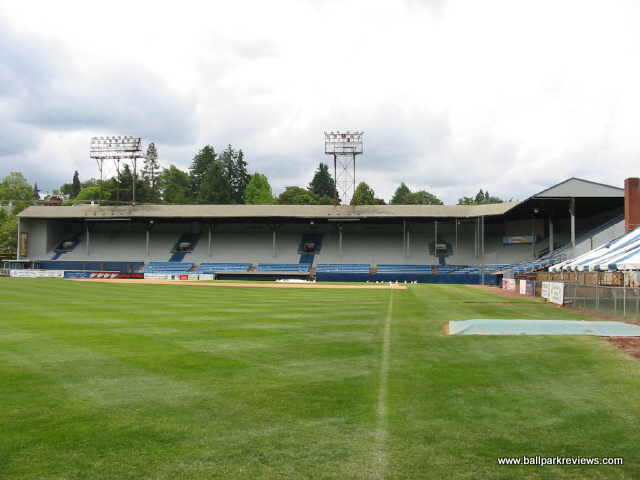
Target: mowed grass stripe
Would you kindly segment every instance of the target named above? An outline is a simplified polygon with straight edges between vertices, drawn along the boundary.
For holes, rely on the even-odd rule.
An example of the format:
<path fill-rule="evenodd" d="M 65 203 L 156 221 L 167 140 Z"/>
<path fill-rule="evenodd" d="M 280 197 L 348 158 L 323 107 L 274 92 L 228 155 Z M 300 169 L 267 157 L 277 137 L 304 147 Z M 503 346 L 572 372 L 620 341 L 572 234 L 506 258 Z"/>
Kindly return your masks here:
<path fill-rule="evenodd" d="M 0 279 L 0 413 L 0 478 L 368 478 L 640 478 L 636 444 L 640 413 L 639 363 L 600 339 L 581 337 L 447 337 L 441 329 L 448 320 L 470 318 L 589 318 L 548 305 L 468 304 L 464 301 L 495 301 L 501 298 L 477 288 L 443 285 L 413 286 L 407 291 L 223 289 L 126 284 L 84 284 L 48 279 Z M 625 456 L 623 467 L 497 467 L 496 456 L 542 455 Z"/>
<path fill-rule="evenodd" d="M 317 471 L 319 476 L 350 477 L 362 471 L 368 454 L 366 443 L 375 408 L 372 387 L 378 361 L 377 329 L 383 312 L 370 308 L 384 304 L 387 294 L 350 296 L 348 304 L 343 296 L 316 295 L 327 291 L 279 296 L 277 303 L 265 295 L 257 297 L 247 288 L 230 298 L 188 293 L 181 301 L 180 315 L 168 316 L 160 306 L 165 302 L 176 305 L 170 285 L 161 294 L 133 285 L 126 290 L 97 292 L 70 291 L 60 282 L 49 282 L 49 294 L 43 298 L 39 280 L 33 295 L 21 285 L 14 294 L 36 304 L 7 317 L 3 324 L 42 339 L 41 344 L 19 345 L 23 366 L 48 373 L 46 377 L 63 388 L 48 399 L 51 405 L 68 404 L 70 396 L 77 400 L 73 411 L 119 426 L 126 417 L 128 432 L 119 438 L 135 437 L 149 428 L 173 433 L 161 437 L 171 444 L 161 450 L 153 440 L 159 433 L 145 432 L 151 441 L 136 452 L 124 453 L 120 463 L 109 464 L 108 476 L 82 459 L 101 458 L 89 445 L 83 447 L 84 455 L 68 463 L 61 458 L 56 444 L 48 445 L 45 452 L 29 469 L 37 479 L 45 471 L 54 472 L 93 471 L 94 477 L 140 477 L 141 472 L 157 471 L 156 475 L 172 479 L 178 471 L 195 478 L 232 471 L 232 476 L 299 477 Z M 220 339 L 236 347 L 204 352 L 180 344 L 193 338 L 208 341 L 208 351 Z M 245 341 L 260 341 L 255 357 L 241 359 L 227 353 L 241 351 Z M 316 316 L 305 324 L 293 315 L 297 306 L 316 306 Z M 51 351 L 67 352 L 71 373 L 52 361 Z M 79 363 L 86 348 L 102 361 Z M 152 306 L 152 312 L 123 313 L 122 303 L 133 309 Z M 81 442 L 71 427 L 66 433 L 77 447 Z M 145 462 L 129 462 L 128 455 L 144 456 Z M 226 313 L 237 305 L 250 305 L 248 309 Z M 354 298 L 362 298 L 363 310 L 353 303 Z M 297 341 L 292 331 L 305 333 Z M 103 427 L 105 438 L 115 433 Z M 50 342 L 51 349 L 42 349 L 42 342 Z M 185 388 L 174 389 L 177 382 L 185 383 Z M 76 424 L 78 419 L 67 416 L 67 421 Z M 15 477 L 27 477 L 25 470 Z"/>

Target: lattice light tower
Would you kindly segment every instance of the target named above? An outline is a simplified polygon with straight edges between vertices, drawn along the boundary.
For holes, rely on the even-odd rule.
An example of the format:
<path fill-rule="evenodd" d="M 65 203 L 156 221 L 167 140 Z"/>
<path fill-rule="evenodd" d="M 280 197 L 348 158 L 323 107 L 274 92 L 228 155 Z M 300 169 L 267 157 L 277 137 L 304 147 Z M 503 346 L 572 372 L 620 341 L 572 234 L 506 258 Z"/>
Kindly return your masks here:
<path fill-rule="evenodd" d="M 348 205 L 356 189 L 356 156 L 363 154 L 363 136 L 364 132 L 341 132 L 337 131 L 335 132 L 325 132 L 325 154 L 333 156 L 334 164 L 334 179 L 336 186 L 337 193 L 342 201 Z"/>
<path fill-rule="evenodd" d="M 131 161 L 133 169 L 132 201 L 134 205 L 136 201 L 137 165 L 137 160 L 144 157 L 141 138 L 129 136 L 104 136 L 100 137 L 92 137 L 90 148 L 90 158 L 95 159 L 97 163 L 100 176 L 100 196 L 102 200 L 103 166 L 104 160 L 113 159 L 119 179 L 120 168 L 120 161 Z M 117 191 L 119 201 L 119 193 L 120 187 Z"/>

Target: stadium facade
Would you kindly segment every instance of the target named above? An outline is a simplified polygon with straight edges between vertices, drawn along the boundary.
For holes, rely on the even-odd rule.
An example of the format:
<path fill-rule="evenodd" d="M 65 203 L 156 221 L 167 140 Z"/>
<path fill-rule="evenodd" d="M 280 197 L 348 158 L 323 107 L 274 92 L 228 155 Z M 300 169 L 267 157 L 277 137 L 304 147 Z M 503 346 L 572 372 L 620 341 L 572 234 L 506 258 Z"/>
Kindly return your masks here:
<path fill-rule="evenodd" d="M 143 205 L 111 206 L 93 205 L 59 206 L 31 206 L 19 214 L 18 260 L 36 262 L 132 262 L 148 265 L 152 262 L 191 262 L 195 267 L 202 263 L 305 264 L 312 268 L 322 264 L 366 264 L 375 272 L 379 265 L 429 265 L 435 271 L 450 271 L 452 266 L 491 265 L 496 269 L 552 255 L 560 249 L 572 247 L 592 231 L 614 237 L 623 233 L 624 189 L 575 178 L 571 178 L 520 201 L 483 205 L 385 205 L 363 206 L 251 205 Z"/>

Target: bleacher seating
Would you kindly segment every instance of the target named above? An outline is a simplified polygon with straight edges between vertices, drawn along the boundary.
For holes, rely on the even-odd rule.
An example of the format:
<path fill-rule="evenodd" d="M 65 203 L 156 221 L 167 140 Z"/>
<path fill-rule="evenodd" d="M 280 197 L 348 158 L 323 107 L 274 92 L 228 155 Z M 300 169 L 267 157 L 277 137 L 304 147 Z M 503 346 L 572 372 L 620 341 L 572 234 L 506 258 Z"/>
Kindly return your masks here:
<path fill-rule="evenodd" d="M 245 272 L 253 265 L 250 263 L 201 263 L 197 269 L 194 273 L 211 274 L 222 272 Z"/>
<path fill-rule="evenodd" d="M 316 271 L 319 272 L 329 272 L 338 273 L 342 272 L 347 273 L 369 273 L 370 269 L 370 264 L 318 264 Z"/>
<path fill-rule="evenodd" d="M 189 262 L 152 262 L 144 267 L 143 273 L 183 273 L 187 272 L 193 268 L 194 264 Z"/>
<path fill-rule="evenodd" d="M 377 272 L 380 273 L 432 273 L 432 265 L 408 264 L 377 264 Z"/>
<path fill-rule="evenodd" d="M 512 266 L 509 264 L 486 264 L 482 265 L 478 265 L 456 266 L 457 268 L 449 273 L 462 274 L 477 274 L 482 272 L 487 273 L 493 273 L 501 271 L 509 268 Z"/>
<path fill-rule="evenodd" d="M 267 272 L 290 273 L 306 273 L 309 271 L 311 264 L 291 264 L 269 263 L 259 263 L 256 269 L 257 272 Z"/>

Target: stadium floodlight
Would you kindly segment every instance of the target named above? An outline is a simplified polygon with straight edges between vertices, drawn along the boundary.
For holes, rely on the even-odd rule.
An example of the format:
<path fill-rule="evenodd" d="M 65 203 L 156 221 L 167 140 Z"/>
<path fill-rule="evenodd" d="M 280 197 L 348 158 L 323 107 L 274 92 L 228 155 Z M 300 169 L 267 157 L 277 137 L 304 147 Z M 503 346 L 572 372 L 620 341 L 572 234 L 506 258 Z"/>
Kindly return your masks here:
<path fill-rule="evenodd" d="M 352 132 L 348 130 L 344 132 L 337 131 L 325 132 L 325 155 L 333 155 L 334 163 L 334 179 L 336 187 L 336 205 L 339 196 L 345 203 L 349 203 L 356 187 L 356 156 L 363 154 L 363 136 L 364 132 L 360 131 Z"/>
<path fill-rule="evenodd" d="M 102 136 L 91 138 L 90 151 L 90 158 L 95 159 L 98 165 L 100 177 L 100 196 L 102 199 L 103 169 L 103 162 L 108 159 L 112 159 L 116 165 L 116 169 L 119 178 L 119 162 L 129 160 L 132 162 L 133 172 L 132 200 L 134 205 L 136 201 L 137 165 L 137 160 L 144 157 L 141 138 L 130 136 Z M 117 190 L 117 198 L 119 201 L 119 187 Z"/>

